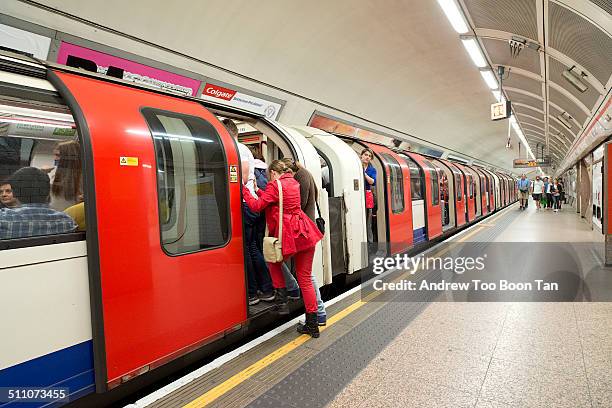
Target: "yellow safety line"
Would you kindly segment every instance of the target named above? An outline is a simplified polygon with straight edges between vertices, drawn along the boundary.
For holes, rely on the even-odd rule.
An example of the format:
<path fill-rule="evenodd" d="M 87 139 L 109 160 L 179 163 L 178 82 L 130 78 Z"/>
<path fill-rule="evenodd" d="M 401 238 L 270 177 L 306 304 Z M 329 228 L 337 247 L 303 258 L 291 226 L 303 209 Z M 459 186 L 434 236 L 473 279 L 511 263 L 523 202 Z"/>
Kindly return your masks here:
<path fill-rule="evenodd" d="M 310 335 L 304 334 L 282 346 L 228 379 L 182 407 L 189 408 L 203 407 L 209 404 L 276 361 L 306 342 L 310 339 Z M 381 291 L 371 293 L 362 300 L 357 301 L 334 315 L 327 320 L 327 325 L 320 328 L 321 332 L 346 317 L 382 293 Z M 462 242 L 485 228 L 479 226 L 469 233 L 460 238 L 457 242 Z M 405 272 L 393 280 L 398 281 L 409 275 L 409 272 Z M 449 250 L 446 248 L 434 255 L 437 256 Z"/>
<path fill-rule="evenodd" d="M 189 403 L 183 406 L 183 408 L 190 408 L 203 407 L 209 404 L 257 373 L 298 347 L 310 339 L 310 335 L 304 334 L 282 346 L 238 373 L 234 375 L 222 383 L 208 391 Z M 327 326 L 319 328 L 322 332 L 330 326 L 344 318 L 368 302 L 360 300 L 350 305 L 327 320 Z"/>

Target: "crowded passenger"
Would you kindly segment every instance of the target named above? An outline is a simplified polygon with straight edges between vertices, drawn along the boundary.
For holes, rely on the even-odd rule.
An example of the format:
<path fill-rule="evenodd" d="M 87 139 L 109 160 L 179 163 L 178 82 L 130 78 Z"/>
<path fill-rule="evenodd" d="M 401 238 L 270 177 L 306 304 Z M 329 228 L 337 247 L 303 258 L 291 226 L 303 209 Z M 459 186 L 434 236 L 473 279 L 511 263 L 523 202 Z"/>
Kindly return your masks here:
<path fill-rule="evenodd" d="M 284 163 L 280 160 L 275 160 L 269 166 L 269 183 L 265 190 L 256 189 L 258 197 L 254 198 L 250 193 L 247 188 L 243 189 L 243 198 L 251 210 L 257 212 L 265 210 L 269 236 L 278 238 L 281 243 L 281 251 L 284 259 L 294 257 L 297 279 L 302 292 L 306 311 L 305 324 L 298 324 L 297 331 L 303 334 L 308 334 L 314 337 L 319 337 L 319 329 L 317 321 L 317 302 L 315 293 L 312 283 L 312 267 L 316 244 L 323 236 L 314 222 L 301 210 L 300 185 L 287 170 Z M 277 263 L 269 263 L 269 267 L 273 285 L 276 290 L 278 313 L 288 313 L 287 298 L 287 291 L 283 274 L 282 261 Z M 279 185 L 282 190 L 282 200 L 280 200 Z M 279 227 L 283 229 L 279 238 Z M 280 218 L 280 208 L 284 214 Z"/>
<path fill-rule="evenodd" d="M 8 181 L 4 182 L 0 182 L 0 208 L 12 208 L 17 207 L 18 203 L 13 193 L 11 185 Z"/>
<path fill-rule="evenodd" d="M 20 205 L 13 208 L 0 208 L 0 239 L 12 239 L 65 233 L 74 231 L 76 226 L 72 218 L 65 213 L 52 209 L 49 205 L 50 191 L 51 187 L 48 175 L 39 169 L 32 167 L 26 167 L 17 171 L 8 181 L 12 189 L 14 197 Z"/>
<path fill-rule="evenodd" d="M 249 305 L 255 305 L 261 300 L 270 302 L 275 300 L 275 294 L 269 272 L 262 253 L 261 247 L 257 245 L 258 240 L 257 225 L 260 219 L 259 210 L 252 210 L 243 202 L 242 210 L 244 223 L 245 262 L 247 271 L 248 291 L 248 299 Z M 244 186 L 243 193 L 257 200 L 255 177 L 255 160 L 252 153 L 247 146 L 238 141 L 238 129 L 235 123 L 231 119 L 227 118 L 222 121 L 224 125 L 237 144 L 241 161 L 242 179 Z"/>
<path fill-rule="evenodd" d="M 322 184 L 322 188 L 326 190 L 329 195 L 330 189 L 330 179 L 329 166 L 328 166 L 326 161 L 321 156 L 320 160 L 321 170 Z"/>
<path fill-rule="evenodd" d="M 527 206 L 527 202 L 529 197 L 530 183 L 525 174 L 522 174 L 520 179 L 518 180 L 517 185 L 519 191 L 520 205 L 520 210 L 525 210 Z"/>
<path fill-rule="evenodd" d="M 544 183 L 541 179 L 539 175 L 537 176 L 536 176 L 535 180 L 532 185 L 532 196 L 536 204 L 536 210 L 540 210 L 541 208 L 541 202 L 542 196 L 544 189 Z"/>
<path fill-rule="evenodd" d="M 299 163 L 290 158 L 283 158 L 282 160 L 289 172 L 294 178 L 300 186 L 301 209 L 314 223 L 316 219 L 315 212 L 315 206 L 318 210 L 318 193 L 316 184 L 314 179 L 310 172 Z M 326 326 L 326 312 L 325 305 L 321 297 L 319 286 L 313 273 L 311 275 L 311 281 L 315 292 L 317 304 L 317 321 L 320 326 Z M 290 298 L 295 298 L 296 294 L 299 290 L 299 285 L 285 264 L 283 264 L 283 271 L 286 283 L 287 292 Z"/>
<path fill-rule="evenodd" d="M 366 226 L 368 243 L 372 243 L 373 239 L 372 218 L 375 205 L 375 200 L 373 188 L 376 184 L 377 172 L 371 162 L 373 160 L 374 154 L 372 150 L 368 148 L 364 148 L 361 152 L 360 156 L 364 172 L 365 204 L 366 202 Z"/>
<path fill-rule="evenodd" d="M 51 198 L 50 207 L 58 211 L 62 211 L 78 203 L 83 201 L 82 184 L 82 167 L 79 142 L 75 141 L 66 141 L 58 144 L 56 151 L 57 152 L 56 159 L 57 166 L 54 175 L 51 187 Z"/>

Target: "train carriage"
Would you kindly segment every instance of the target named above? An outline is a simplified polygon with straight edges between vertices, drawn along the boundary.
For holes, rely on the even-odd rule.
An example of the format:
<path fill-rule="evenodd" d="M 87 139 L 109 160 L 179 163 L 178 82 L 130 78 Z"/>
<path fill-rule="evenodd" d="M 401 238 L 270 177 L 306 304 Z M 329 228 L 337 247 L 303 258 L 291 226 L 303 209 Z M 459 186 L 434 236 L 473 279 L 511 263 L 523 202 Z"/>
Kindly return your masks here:
<path fill-rule="evenodd" d="M 77 231 L 0 239 L 0 310 L 4 310 L 0 323 L 13 329 L 0 340 L 0 384 L 11 386 L 47 386 L 69 387 L 71 401 L 85 397 L 94 406 L 101 398 L 115 399 L 248 335 L 258 324 L 273 321 L 273 306 L 247 304 L 241 192 L 243 178 L 237 146 L 220 119 L 229 119 L 249 126 L 262 134 L 262 153 L 267 162 L 289 156 L 303 164 L 315 178 L 321 215 L 327 226 L 324 238 L 317 246 L 312 273 L 322 285 L 342 282 L 344 277 L 368 273 L 363 170 L 358 154 L 364 145 L 374 149 L 377 169 L 378 241 L 395 244 L 386 253 L 414 251 L 416 244 L 430 244 L 474 222 L 478 193 L 475 187 L 476 172 L 464 165 L 359 140 L 344 140 L 315 128 L 284 126 L 254 114 L 133 84 L 96 74 L 43 63 L 30 58 L 0 51 L 1 66 L 11 68 L 0 73 L 0 178 L 8 177 L 22 167 L 35 167 L 53 176 L 57 143 L 78 143 L 82 175 L 82 198 L 73 206 L 81 222 Z M 499 188 L 510 200 L 514 184 Z M 497 176 L 510 184 L 511 179 L 501 173 Z"/>

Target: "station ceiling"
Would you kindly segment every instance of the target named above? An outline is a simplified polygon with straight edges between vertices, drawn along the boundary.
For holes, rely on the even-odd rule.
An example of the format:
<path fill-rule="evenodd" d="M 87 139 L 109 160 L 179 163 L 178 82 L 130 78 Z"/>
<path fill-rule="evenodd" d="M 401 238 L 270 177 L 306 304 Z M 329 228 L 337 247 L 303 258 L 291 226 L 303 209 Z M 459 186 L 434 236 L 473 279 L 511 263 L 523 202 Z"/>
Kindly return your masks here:
<path fill-rule="evenodd" d="M 374 122 L 481 159 L 509 170 L 518 154 L 518 139 L 513 135 L 512 149 L 505 148 L 508 131 L 508 121 L 491 122 L 490 105 L 495 99 L 437 2 L 433 0 L 375 0 L 297 1 L 270 0 L 259 2 L 242 0 L 226 1 L 141 1 L 107 0 L 103 2 L 85 2 L 78 0 L 44 0 L 39 3 L 185 54 L 351 113 Z M 548 142 L 554 162 L 560 162 L 574 140 L 584 129 L 610 89 L 612 70 L 612 7 L 609 0 L 458 0 L 492 69 L 500 65 L 510 68 L 503 80 L 506 96 L 513 102 L 515 114 L 534 154 L 538 143 Z M 588 87 L 581 93 L 563 77 L 562 72 L 572 67 Z M 513 38 L 524 45 L 517 56 L 512 56 L 509 41 Z"/>

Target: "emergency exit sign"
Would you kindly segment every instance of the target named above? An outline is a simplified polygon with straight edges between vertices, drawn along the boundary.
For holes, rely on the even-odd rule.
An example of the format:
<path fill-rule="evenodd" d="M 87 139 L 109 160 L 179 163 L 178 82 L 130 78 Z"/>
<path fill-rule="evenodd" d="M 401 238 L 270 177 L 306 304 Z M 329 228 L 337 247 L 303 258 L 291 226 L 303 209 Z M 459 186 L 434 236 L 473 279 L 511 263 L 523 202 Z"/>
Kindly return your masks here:
<path fill-rule="evenodd" d="M 491 105 L 491 120 L 497 120 L 506 119 L 510 116 L 511 112 L 511 101 L 504 101 L 502 102 L 495 103 Z"/>

